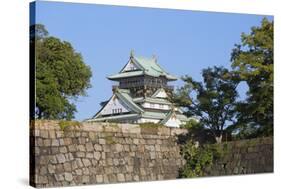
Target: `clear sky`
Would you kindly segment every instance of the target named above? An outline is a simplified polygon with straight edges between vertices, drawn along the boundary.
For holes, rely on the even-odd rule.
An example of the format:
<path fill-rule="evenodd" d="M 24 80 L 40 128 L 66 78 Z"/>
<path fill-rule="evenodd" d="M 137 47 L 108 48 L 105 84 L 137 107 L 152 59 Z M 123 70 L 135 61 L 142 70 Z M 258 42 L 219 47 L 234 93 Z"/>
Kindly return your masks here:
<path fill-rule="evenodd" d="M 91 80 L 92 88 L 88 89 L 86 97 L 80 97 L 76 103 L 78 112 L 75 115 L 75 119 L 80 120 L 92 117 L 100 108 L 99 102 L 109 99 L 112 94 L 111 86 L 114 83 L 106 79 L 106 76 L 119 72 L 122 67 L 127 63 L 131 49 L 134 49 L 136 55 L 147 56 L 157 55 L 159 64 L 168 72 L 179 77 L 185 75 L 189 75 L 197 80 L 201 80 L 201 71 L 205 68 L 215 66 L 222 66 L 230 68 L 230 55 L 235 43 L 240 43 L 240 36 L 242 32 L 249 33 L 252 26 L 258 26 L 264 15 L 218 13 L 195 11 L 144 8 L 113 6 L 108 6 L 89 4 L 67 3 L 37 1 L 36 10 L 36 23 L 44 24 L 50 35 L 54 36 L 71 43 L 77 52 L 81 53 L 86 64 L 90 65 L 93 73 Z M 178 87 L 182 85 L 182 81 L 177 81 L 170 84 Z M 241 86 L 239 88 L 242 98 L 244 95 L 245 87 Z M 272 20 L 274 19 L 270 16 L 265 16 Z"/>

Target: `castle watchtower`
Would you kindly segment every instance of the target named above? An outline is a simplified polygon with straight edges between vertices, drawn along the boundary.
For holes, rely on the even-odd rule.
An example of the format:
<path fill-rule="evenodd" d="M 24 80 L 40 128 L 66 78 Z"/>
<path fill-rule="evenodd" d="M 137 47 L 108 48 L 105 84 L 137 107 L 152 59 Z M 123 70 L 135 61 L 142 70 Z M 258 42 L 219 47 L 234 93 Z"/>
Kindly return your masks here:
<path fill-rule="evenodd" d="M 169 94 L 173 89 L 173 87 L 168 85 L 168 82 L 177 80 L 177 78 L 164 71 L 157 62 L 157 58 L 155 57 L 150 58 L 140 57 L 135 56 L 131 51 L 129 60 L 127 64 L 123 67 L 119 73 L 106 77 L 110 80 L 119 82 L 119 85 L 112 87 L 115 88 L 126 89 L 130 90 L 132 97 L 145 97 L 150 96 L 158 90 L 156 89 L 162 88 L 166 90 Z"/>

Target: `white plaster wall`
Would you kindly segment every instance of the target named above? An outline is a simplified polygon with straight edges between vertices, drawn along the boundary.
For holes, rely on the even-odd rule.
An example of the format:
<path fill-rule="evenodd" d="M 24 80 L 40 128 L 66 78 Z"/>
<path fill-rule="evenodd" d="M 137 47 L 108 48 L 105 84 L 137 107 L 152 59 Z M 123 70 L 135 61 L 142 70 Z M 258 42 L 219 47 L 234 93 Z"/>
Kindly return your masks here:
<path fill-rule="evenodd" d="M 106 115 L 113 114 L 112 109 L 120 109 L 122 110 L 122 114 L 123 113 L 129 112 L 128 108 L 126 108 L 118 98 L 114 95 L 112 99 L 111 97 L 111 99 L 103 109 L 100 114 L 102 115 Z M 118 112 L 114 113 L 117 114 L 117 113 Z"/>
<path fill-rule="evenodd" d="M 152 103 L 146 102 L 141 105 L 145 108 L 159 109 L 166 110 L 170 110 L 171 109 L 169 105 L 163 104 L 163 106 L 162 106 L 159 104 Z M 151 104 L 155 105 L 153 106 L 155 107 L 151 107 Z"/>
<path fill-rule="evenodd" d="M 123 70 L 124 71 L 129 71 L 138 69 L 135 64 L 130 61 L 125 67 Z"/>
<path fill-rule="evenodd" d="M 142 118 L 138 120 L 138 123 L 147 123 L 148 122 L 157 123 L 161 120 L 157 119 L 150 119 L 146 118 Z"/>
<path fill-rule="evenodd" d="M 167 98 L 168 97 L 165 91 L 163 90 L 162 90 L 154 97 L 163 98 Z"/>

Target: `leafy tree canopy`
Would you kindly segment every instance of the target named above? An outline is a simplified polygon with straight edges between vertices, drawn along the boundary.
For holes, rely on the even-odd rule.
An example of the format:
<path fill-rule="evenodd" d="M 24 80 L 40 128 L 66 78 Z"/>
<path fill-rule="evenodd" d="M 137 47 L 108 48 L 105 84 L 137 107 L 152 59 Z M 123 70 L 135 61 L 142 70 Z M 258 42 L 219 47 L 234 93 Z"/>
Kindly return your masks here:
<path fill-rule="evenodd" d="M 75 51 L 70 43 L 48 35 L 48 32 L 43 25 L 35 25 L 31 31 L 33 33 L 31 41 L 31 45 L 35 45 L 36 78 L 36 104 L 35 117 L 39 119 L 72 119 L 76 110 L 75 105 L 69 100 L 74 100 L 81 95 L 86 95 L 86 91 L 90 86 L 90 78 L 92 74 L 89 66 L 85 64 L 81 55 Z"/>
<path fill-rule="evenodd" d="M 236 44 L 231 56 L 232 66 L 235 72 L 239 77 L 241 81 L 246 81 L 249 87 L 249 91 L 247 93 L 247 97 L 246 101 L 238 103 L 237 109 L 239 113 L 238 118 L 238 126 L 243 128 L 241 129 L 248 132 L 251 131 L 251 136 L 254 132 L 258 135 L 268 135 L 273 133 L 273 61 L 273 23 L 265 18 L 262 21 L 261 26 L 257 27 L 252 27 L 250 34 L 241 33 L 241 44 Z"/>
<path fill-rule="evenodd" d="M 229 124 L 235 122 L 234 118 L 236 113 L 235 106 L 236 99 L 238 96 L 236 89 L 238 82 L 234 79 L 233 73 L 222 67 L 215 67 L 213 68 L 204 69 L 202 73 L 203 78 L 203 82 L 199 82 L 195 81 L 190 77 L 186 76 L 182 78 L 185 83 L 183 87 L 182 87 L 174 94 L 173 101 L 178 105 L 185 108 L 185 114 L 188 116 L 193 116 L 199 118 L 201 124 L 210 130 L 218 143 L 221 142 L 222 138 L 223 131 Z"/>

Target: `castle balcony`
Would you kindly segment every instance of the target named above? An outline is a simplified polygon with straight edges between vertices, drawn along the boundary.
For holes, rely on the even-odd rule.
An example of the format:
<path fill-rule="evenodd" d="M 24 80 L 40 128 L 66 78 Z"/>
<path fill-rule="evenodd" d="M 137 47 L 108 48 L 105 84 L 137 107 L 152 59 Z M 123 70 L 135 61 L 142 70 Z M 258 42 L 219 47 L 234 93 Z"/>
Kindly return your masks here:
<path fill-rule="evenodd" d="M 169 86 L 165 84 L 155 83 L 148 83 L 144 84 L 143 82 L 137 82 L 133 83 L 122 83 L 119 85 L 114 85 L 112 86 L 112 90 L 114 90 L 119 87 L 119 88 L 124 89 L 126 89 L 138 87 L 146 87 L 144 86 L 148 87 L 159 88 L 163 88 L 169 90 L 174 90 L 174 86 Z"/>

